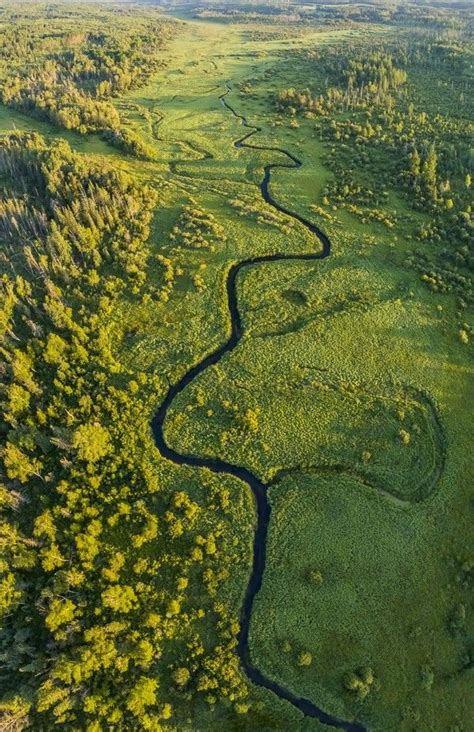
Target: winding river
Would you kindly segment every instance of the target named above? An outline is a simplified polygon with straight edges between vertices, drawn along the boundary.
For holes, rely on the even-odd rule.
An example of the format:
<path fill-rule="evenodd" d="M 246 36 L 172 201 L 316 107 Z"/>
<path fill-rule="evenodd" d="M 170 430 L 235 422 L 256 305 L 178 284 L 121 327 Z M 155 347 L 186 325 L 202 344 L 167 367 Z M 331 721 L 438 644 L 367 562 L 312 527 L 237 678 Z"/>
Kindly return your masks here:
<path fill-rule="evenodd" d="M 237 346 L 242 336 L 242 326 L 237 297 L 237 276 L 242 269 L 276 261 L 302 261 L 322 259 L 330 255 L 330 239 L 311 222 L 281 205 L 272 197 L 269 187 L 272 170 L 276 168 L 301 168 L 301 161 L 288 151 L 277 147 L 253 145 L 246 142 L 249 138 L 261 131 L 260 127 L 249 124 L 244 116 L 237 113 L 225 98 L 232 88 L 227 82 L 227 91 L 219 97 L 220 102 L 250 131 L 233 143 L 236 148 L 246 147 L 252 149 L 281 153 L 289 159 L 289 163 L 269 163 L 264 166 L 264 174 L 260 184 L 261 193 L 265 202 L 280 212 L 300 222 L 311 232 L 322 246 L 318 252 L 305 254 L 278 254 L 249 258 L 232 265 L 227 276 L 227 297 L 231 328 L 231 334 L 226 342 L 186 372 L 182 378 L 170 388 L 164 400 L 152 419 L 152 427 L 155 443 L 163 456 L 176 464 L 210 469 L 213 473 L 232 475 L 249 485 L 256 503 L 257 521 L 254 539 L 252 568 L 241 612 L 237 650 L 243 670 L 252 682 L 271 691 L 297 708 L 305 715 L 317 719 L 327 725 L 351 732 L 365 732 L 365 728 L 358 723 L 341 720 L 327 713 L 312 702 L 298 696 L 262 674 L 251 662 L 249 647 L 249 630 L 254 600 L 261 587 L 265 567 L 267 538 L 271 509 L 265 484 L 244 467 L 237 466 L 216 458 L 200 457 L 179 453 L 167 444 L 164 434 L 164 424 L 168 410 L 176 396 L 202 372 L 210 366 L 219 362 L 221 358 Z"/>

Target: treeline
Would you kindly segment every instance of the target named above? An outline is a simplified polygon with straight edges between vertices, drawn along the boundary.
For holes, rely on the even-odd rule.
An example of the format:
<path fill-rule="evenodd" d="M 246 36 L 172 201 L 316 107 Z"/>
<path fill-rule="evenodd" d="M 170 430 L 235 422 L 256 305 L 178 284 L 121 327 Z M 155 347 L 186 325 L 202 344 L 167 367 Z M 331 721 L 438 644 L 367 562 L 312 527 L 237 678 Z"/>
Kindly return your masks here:
<path fill-rule="evenodd" d="M 429 214 L 429 219 L 418 226 L 415 232 L 416 240 L 432 248 L 419 248 L 406 262 L 418 270 L 424 282 L 435 291 L 456 293 L 461 309 L 473 301 L 472 280 L 473 251 L 472 204 L 472 125 L 470 121 L 469 68 L 472 51 L 468 44 L 446 38 L 435 40 L 421 36 L 409 43 L 388 41 L 385 48 L 369 49 L 363 44 L 353 47 L 346 45 L 337 48 L 311 51 L 300 63 L 312 82 L 312 88 L 326 86 L 326 90 L 317 95 L 309 88 L 301 92 L 291 88 L 280 91 L 275 99 L 277 110 L 294 118 L 291 124 L 297 125 L 297 116 L 314 119 L 320 137 L 331 145 L 326 160 L 335 175 L 323 192 L 324 206 L 344 206 L 364 222 L 379 221 L 391 229 L 395 227 L 397 217 L 383 208 L 389 197 L 387 182 L 404 194 L 409 205 L 417 211 Z M 456 99 L 456 106 L 442 112 L 449 104 L 438 97 L 448 78 L 450 99 Z"/>
<path fill-rule="evenodd" d="M 422 279 L 433 291 L 455 293 L 461 308 L 474 302 L 472 283 L 473 256 L 472 179 L 468 148 L 468 137 L 456 136 L 445 137 L 433 136 L 431 143 L 426 140 L 428 126 L 416 127 L 417 114 L 413 114 L 413 136 L 403 135 L 404 127 L 398 118 L 410 119 L 401 109 L 392 116 L 385 114 L 377 120 L 373 117 L 362 125 L 348 120 L 331 122 L 326 128 L 325 137 L 333 144 L 358 146 L 352 165 L 347 160 L 337 161 L 333 153 L 327 157 L 336 178 L 325 187 L 323 202 L 327 205 L 341 205 L 358 214 L 362 221 L 378 220 L 393 229 L 394 218 L 390 210 L 379 210 L 369 207 L 387 204 L 389 195 L 387 181 L 401 192 L 414 210 L 429 214 L 429 219 L 417 227 L 415 235 L 417 241 L 431 246 L 417 249 L 407 260 L 407 264 L 419 271 Z M 381 171 L 374 162 L 373 150 L 383 151 L 385 166 Z M 371 176 L 372 184 L 370 189 L 360 184 L 360 173 Z"/>
<path fill-rule="evenodd" d="M 383 92 L 400 87 L 407 81 L 407 74 L 405 70 L 397 67 L 391 55 L 383 52 L 375 52 L 363 58 L 349 58 L 338 64 L 333 70 L 333 74 L 341 85 L 350 90 L 355 88 L 366 89 L 371 94 L 377 94 L 380 90 Z"/>
<path fill-rule="evenodd" d="M 264 4 L 247 2 L 230 6 L 217 2 L 204 7 L 193 8 L 194 17 L 231 22 L 269 24 L 281 23 L 304 28 L 351 28 L 367 23 L 429 28 L 434 31 L 443 29 L 460 30 L 472 23 L 472 17 L 467 4 L 460 4 L 456 7 L 447 8 L 412 4 L 396 4 L 389 2 L 380 2 L 373 4 L 337 2 L 320 4 L 314 3 L 294 4 L 280 3 Z"/>
<path fill-rule="evenodd" d="M 348 22 L 355 24 L 363 23 L 394 24 L 415 28 L 448 29 L 463 29 L 472 19 L 468 6 L 454 8 L 437 7 L 411 3 L 407 4 L 384 2 L 375 4 L 353 3 L 342 3 L 326 4 L 315 11 L 315 17 L 321 16 L 328 23 L 332 21 L 337 23 Z"/>
<path fill-rule="evenodd" d="M 48 36 L 44 37 L 44 25 L 32 23 L 30 30 L 8 25 L 0 52 L 0 59 L 8 62 L 0 88 L 0 98 L 3 103 L 21 111 L 44 118 L 56 125 L 84 134 L 97 133 L 119 148 L 141 158 L 148 159 L 154 156 L 152 148 L 143 143 L 137 135 L 122 126 L 119 114 L 109 99 L 144 84 L 162 63 L 160 52 L 174 31 L 175 25 L 165 21 L 148 22 L 144 27 L 135 28 L 131 20 L 129 31 L 98 31 L 94 23 L 89 30 L 82 17 L 83 30 L 74 35 L 63 31 L 59 50 L 50 50 L 51 42 Z"/>
<path fill-rule="evenodd" d="M 165 389 L 159 376 L 128 369 L 117 356 L 117 340 L 125 335 L 113 320 L 119 298 L 144 300 L 154 292 L 148 278 L 154 259 L 146 243 L 157 196 L 148 188 L 135 186 L 126 176 L 82 159 L 63 141 L 49 147 L 39 135 L 12 135 L 0 142 L 0 174 L 5 186 L 0 201 L 0 235 L 2 239 L 0 294 L 1 411 L 0 420 L 0 619 L 0 724 L 3 729 L 40 728 L 160 730 L 169 721 L 174 728 L 181 709 L 199 694 L 211 705 L 222 699 L 239 713 L 247 711 L 247 691 L 234 650 L 238 625 L 217 590 L 238 561 L 220 519 L 230 509 L 229 490 L 208 480 L 202 494 L 165 476 L 150 436 L 149 415 Z M 213 504 L 212 529 L 206 519 L 206 500 Z"/>
<path fill-rule="evenodd" d="M 373 103 L 382 103 L 389 93 L 403 86 L 407 80 L 407 71 L 396 66 L 390 53 L 374 52 L 365 56 L 353 58 L 349 56 L 331 56 L 332 64 L 327 68 L 335 85 L 328 88 L 323 94 L 315 95 L 308 89 L 300 92 L 293 88 L 282 90 L 276 95 L 276 107 L 278 111 L 295 115 L 299 113 L 316 116 L 324 116 L 332 113 L 364 108 Z"/>
<path fill-rule="evenodd" d="M 301 60 L 307 67 L 309 82 L 307 88 L 300 90 L 293 88 L 281 90 L 275 96 L 276 110 L 294 115 L 301 114 L 323 116 L 341 112 L 364 110 L 380 104 L 391 106 L 402 96 L 406 96 L 409 70 L 415 68 L 428 70 L 432 73 L 449 70 L 450 75 L 456 74 L 458 86 L 461 79 L 465 79 L 466 94 L 460 91 L 461 101 L 469 95 L 469 76 L 474 58 L 474 53 L 468 44 L 455 39 L 425 37 L 421 36 L 416 42 L 396 41 L 391 40 L 370 49 L 363 43 L 354 44 L 348 43 L 331 48 L 315 48 L 300 55 Z"/>

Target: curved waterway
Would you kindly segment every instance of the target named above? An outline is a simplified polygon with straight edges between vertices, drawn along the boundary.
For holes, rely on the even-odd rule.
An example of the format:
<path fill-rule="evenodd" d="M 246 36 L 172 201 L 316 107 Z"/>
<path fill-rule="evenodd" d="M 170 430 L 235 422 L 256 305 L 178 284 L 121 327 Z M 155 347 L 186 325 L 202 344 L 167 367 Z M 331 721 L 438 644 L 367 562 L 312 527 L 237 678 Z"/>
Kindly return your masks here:
<path fill-rule="evenodd" d="M 275 254 L 249 258 L 232 265 L 227 275 L 227 297 L 231 331 L 228 340 L 185 373 L 179 381 L 171 386 L 164 400 L 152 419 L 152 429 L 156 445 L 163 456 L 176 464 L 210 469 L 213 473 L 232 475 L 246 483 L 250 487 L 256 503 L 257 521 L 254 538 L 252 567 L 241 612 L 237 650 L 243 670 L 252 682 L 271 691 L 280 698 L 289 702 L 307 716 L 317 719 L 327 725 L 351 732 L 366 732 L 364 727 L 358 723 L 341 720 L 327 713 L 311 701 L 300 697 L 266 676 L 252 664 L 249 649 L 249 631 L 254 600 L 261 587 L 265 566 L 268 529 L 271 511 L 266 486 L 247 469 L 216 458 L 200 457 L 179 453 L 167 444 L 164 434 L 164 423 L 169 409 L 176 396 L 201 373 L 210 366 L 218 363 L 224 355 L 232 351 L 242 338 L 242 325 L 237 296 L 237 276 L 242 269 L 278 261 L 311 261 L 329 257 L 331 247 L 329 238 L 315 225 L 303 217 L 279 204 L 273 197 L 269 189 L 272 170 L 276 168 L 299 168 L 303 163 L 291 153 L 278 147 L 254 145 L 247 142 L 249 138 L 261 131 L 260 127 L 249 124 L 244 116 L 237 113 L 225 98 L 232 88 L 227 82 L 227 91 L 219 97 L 220 101 L 249 131 L 232 144 L 237 148 L 245 147 L 253 149 L 280 153 L 288 158 L 288 163 L 269 163 L 264 166 L 264 173 L 260 186 L 261 194 L 265 202 L 280 212 L 300 222 L 312 233 L 320 246 L 319 251 L 305 254 Z"/>

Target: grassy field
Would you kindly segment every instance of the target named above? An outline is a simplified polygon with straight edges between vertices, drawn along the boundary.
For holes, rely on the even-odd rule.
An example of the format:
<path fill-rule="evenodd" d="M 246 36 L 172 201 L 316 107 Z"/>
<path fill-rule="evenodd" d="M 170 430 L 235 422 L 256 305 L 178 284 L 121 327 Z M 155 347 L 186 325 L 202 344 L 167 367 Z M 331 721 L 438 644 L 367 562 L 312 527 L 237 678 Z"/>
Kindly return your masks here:
<path fill-rule="evenodd" d="M 322 191 L 331 175 L 322 162 L 326 147 L 307 120 L 294 129 L 284 121 L 275 127 L 274 113 L 268 100 L 269 86 L 291 86 L 299 70 L 277 63 L 268 51 L 257 68 L 251 66 L 252 93 L 230 101 L 250 120 L 264 127 L 258 141 L 286 147 L 303 160 L 303 170 L 275 172 L 271 189 L 283 204 L 315 218 L 330 235 L 334 246 L 329 260 L 308 265 L 280 264 L 251 269 L 242 277 L 239 293 L 245 328 L 244 339 L 235 352 L 197 379 L 176 402 L 168 426 L 168 439 L 180 451 L 216 456 L 246 466 L 271 484 L 270 493 L 274 512 L 270 530 L 268 566 L 252 627 L 252 654 L 258 667 L 296 693 L 323 702 L 323 706 L 343 718 L 358 714 L 371 729 L 448 729 L 450 724 L 466 725 L 470 712 L 466 704 L 470 671 L 462 671 L 467 639 L 449 631 L 450 618 L 466 600 L 465 590 L 455 583 L 459 563 L 467 559 L 470 514 L 468 489 L 470 424 L 465 398 L 470 369 L 466 348 L 457 335 L 455 297 L 431 294 L 404 264 L 415 227 L 424 216 L 413 212 L 393 185 L 385 211 L 397 210 L 398 225 L 390 232 L 381 224 L 366 225 L 346 210 L 334 211 L 325 219 L 311 207 L 321 205 Z M 344 675 L 364 666 L 372 667 L 377 683 L 362 704 L 343 685 Z M 258 153 L 227 150 L 225 176 L 231 160 L 245 161 L 247 177 L 254 182 Z M 300 244 L 293 231 L 284 245 L 273 234 L 273 251 L 300 251 L 313 242 Z M 309 667 L 298 666 L 298 654 L 307 649 L 314 659 Z M 307 577 L 313 569 L 324 577 L 320 585 Z M 238 81 L 236 68 L 224 75 Z M 204 163 L 206 176 L 215 167 Z M 317 43 L 335 41 L 319 36 Z M 273 68 L 270 82 L 264 75 Z M 251 412 L 257 425 L 246 417 Z"/>
<path fill-rule="evenodd" d="M 323 206 L 325 191 L 335 178 L 327 158 L 332 148 L 311 119 L 292 121 L 275 113 L 273 92 L 294 85 L 307 68 L 287 61 L 297 51 L 371 37 L 380 41 L 392 31 L 374 26 L 257 40 L 257 26 L 186 20 L 179 37 L 167 48 L 166 66 L 146 86 L 113 100 L 125 124 L 156 150 L 156 159 L 149 163 L 126 157 L 96 136 L 64 131 L 0 106 L 0 130 L 38 130 L 50 140 L 62 135 L 74 149 L 129 173 L 157 190 L 158 205 L 149 240 L 160 297 L 153 301 L 124 297 L 106 325 L 121 362 L 134 370 L 158 374 L 162 399 L 168 386 L 222 342 L 230 332 L 224 279 L 232 264 L 249 256 L 317 251 L 320 243 L 301 225 L 263 203 L 258 186 L 265 163 L 285 160 L 277 153 L 235 148 L 232 143 L 243 134 L 240 123 L 218 101 L 231 80 L 230 104 L 263 130 L 251 142 L 282 147 L 301 158 L 303 168 L 272 173 L 272 193 L 283 205 L 315 221 L 332 239 L 332 255 L 322 262 L 269 264 L 250 268 L 240 275 L 238 293 L 245 334 L 237 349 L 194 381 L 174 402 L 165 430 L 170 444 L 182 453 L 213 456 L 247 467 L 268 484 L 272 510 L 263 588 L 257 597 L 251 628 L 251 660 L 268 677 L 343 719 L 359 718 L 371 731 L 468 732 L 472 724 L 472 646 L 473 617 L 469 597 L 472 587 L 472 420 L 466 395 L 472 386 L 471 344 L 461 340 L 459 305 L 456 295 L 432 293 L 405 262 L 414 248 L 414 231 L 428 217 L 414 210 L 395 182 L 388 180 L 384 212 L 397 218 L 394 228 L 366 220 L 344 206 Z M 158 474 L 169 488 L 186 485 L 203 507 L 202 530 L 211 530 L 216 520 L 237 571 L 228 568 L 218 591 L 233 617 L 238 619 L 250 564 L 254 516 L 249 491 L 232 478 L 213 479 L 204 471 L 172 466 L 155 454 Z M 236 714 L 227 701 L 191 701 L 172 721 L 179 730 L 316 730 L 324 727 L 299 715 L 290 705 L 249 684 L 249 711 Z M 437 92 L 438 77 L 415 77 L 414 91 L 430 109 Z M 344 680 L 370 667 L 374 678 L 363 701 Z M 226 516 L 220 516 L 219 491 L 232 495 Z M 157 406 L 148 395 L 146 421 Z M 202 632 L 211 645 L 214 631 L 210 625 Z M 384 164 L 384 152 L 377 151 L 379 170 Z M 238 92 L 245 81 L 251 92 Z"/>

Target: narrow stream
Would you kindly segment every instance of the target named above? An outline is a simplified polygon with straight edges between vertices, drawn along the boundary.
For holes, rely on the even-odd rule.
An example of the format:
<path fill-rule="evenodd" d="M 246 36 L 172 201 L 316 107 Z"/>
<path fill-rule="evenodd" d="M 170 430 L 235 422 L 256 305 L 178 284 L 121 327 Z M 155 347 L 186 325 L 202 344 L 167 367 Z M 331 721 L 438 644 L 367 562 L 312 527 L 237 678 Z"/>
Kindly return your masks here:
<path fill-rule="evenodd" d="M 234 142 L 234 146 L 280 153 L 290 159 L 289 163 L 271 163 L 264 166 L 264 175 L 260 185 L 262 197 L 267 203 L 280 212 L 297 220 L 313 233 L 322 247 L 319 252 L 304 254 L 276 254 L 251 258 L 233 264 L 227 275 L 227 299 L 232 332 L 226 342 L 194 366 L 176 383 L 169 390 L 163 402 L 152 419 L 152 429 L 156 445 L 162 455 L 176 464 L 206 468 L 217 474 L 230 474 L 247 483 L 255 498 L 257 513 L 257 523 L 254 539 L 252 568 L 241 612 L 237 650 L 243 670 L 252 682 L 271 691 L 292 704 L 305 715 L 317 719 L 327 725 L 351 732 L 366 732 L 365 728 L 358 723 L 341 720 L 327 713 L 310 701 L 299 697 L 265 676 L 252 664 L 249 649 L 249 631 L 254 600 L 261 587 L 265 567 L 267 538 L 271 509 L 265 485 L 248 470 L 216 458 L 198 457 L 177 452 L 167 444 L 164 435 L 164 424 L 167 413 L 175 397 L 204 370 L 220 361 L 222 357 L 237 346 L 242 336 L 242 327 L 237 298 L 237 276 L 243 268 L 276 261 L 302 261 L 322 259 L 330 255 L 330 240 L 318 227 L 298 214 L 287 209 L 274 200 L 269 189 L 271 171 L 275 168 L 301 168 L 301 161 L 289 152 L 281 148 L 248 144 L 247 139 L 261 131 L 260 127 L 250 125 L 244 116 L 237 113 L 225 98 L 232 88 L 227 82 L 227 91 L 218 98 L 222 104 L 250 131 Z"/>

